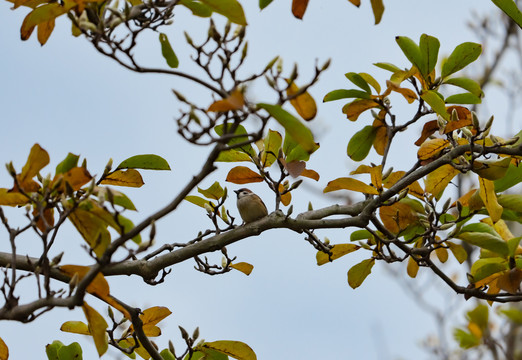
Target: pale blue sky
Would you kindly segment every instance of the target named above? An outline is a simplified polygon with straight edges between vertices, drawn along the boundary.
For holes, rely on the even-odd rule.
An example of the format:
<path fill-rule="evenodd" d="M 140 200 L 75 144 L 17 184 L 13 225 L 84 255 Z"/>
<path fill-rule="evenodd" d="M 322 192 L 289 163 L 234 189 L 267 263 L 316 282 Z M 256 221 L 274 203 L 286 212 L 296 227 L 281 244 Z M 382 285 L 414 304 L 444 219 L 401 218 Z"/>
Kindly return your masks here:
<path fill-rule="evenodd" d="M 168 306 L 174 313 L 163 323 L 163 335 L 156 341 L 162 349 L 169 339 L 180 345 L 178 324 L 191 331 L 198 325 L 202 337 L 209 341 L 227 339 L 245 341 L 256 351 L 259 359 L 420 359 L 430 357 L 419 348 L 419 342 L 435 331 L 433 321 L 386 271 L 382 264 L 376 264 L 372 274 L 358 290 L 352 290 L 346 283 L 346 270 L 370 254 L 351 254 L 331 264 L 316 267 L 314 249 L 298 235 L 287 231 L 275 230 L 230 246 L 229 253 L 256 266 L 249 278 L 237 272 L 213 278 L 196 272 L 191 261 L 175 267 L 162 286 L 149 287 L 137 278 L 109 279 L 113 294 L 140 308 L 157 305 Z M 178 137 L 174 120 L 178 105 L 170 90 L 174 87 L 191 99 L 209 99 L 202 88 L 181 79 L 131 73 L 99 54 L 82 38 L 72 38 L 68 21 L 60 20 L 48 43 L 43 48 L 36 42 L 36 34 L 27 42 L 20 42 L 19 31 L 26 9 L 10 11 L 10 3 L 4 2 L 0 8 L 0 49 L 0 102 L 4 127 L 0 134 L 0 163 L 12 161 L 20 170 L 32 145 L 37 142 L 51 154 L 50 170 L 70 152 L 86 157 L 92 174 L 100 174 L 111 156 L 116 163 L 134 154 L 155 153 L 170 161 L 172 172 L 144 172 L 145 186 L 141 189 L 120 189 L 134 199 L 139 211 L 131 217 L 137 221 L 167 203 L 198 169 L 208 150 L 189 146 Z M 315 61 L 332 57 L 332 65 L 312 92 L 319 104 L 318 118 L 310 124 L 322 146 L 308 164 L 322 175 L 319 184 L 311 183 L 308 189 L 321 189 L 330 180 L 346 174 L 356 166 L 345 154 L 348 138 L 369 121 L 348 122 L 340 110 L 343 102 L 322 104 L 321 99 L 327 91 L 351 86 L 343 75 L 349 71 L 373 73 L 382 83 L 389 74 L 370 65 L 384 60 L 405 67 L 407 62 L 394 40 L 396 35 L 405 35 L 417 40 L 423 32 L 438 37 L 441 43 L 441 55 L 448 54 L 460 42 L 477 40 L 464 24 L 472 20 L 471 7 L 480 13 L 496 11 L 490 2 L 440 0 L 436 2 L 415 0 L 385 1 L 386 9 L 381 25 L 374 26 L 368 0 L 358 9 L 345 0 L 311 1 L 303 22 L 295 19 L 290 14 L 290 0 L 277 0 L 260 14 L 255 1 L 244 1 L 248 21 L 249 57 L 247 71 L 257 71 L 276 55 L 281 55 L 288 70 L 298 61 L 303 79 L 309 78 Z M 44 345 L 56 339 L 66 343 L 80 340 L 87 359 L 96 358 L 91 339 L 62 333 L 58 330 L 62 322 L 70 319 L 83 320 L 82 311 L 55 310 L 28 325 L 3 322 L 0 326 L 0 335 L 9 345 L 12 359 L 44 358 Z M 157 244 L 188 241 L 209 224 L 201 209 L 186 203 L 177 212 L 158 222 Z M 196 40 L 206 34 L 207 22 L 180 11 L 173 28 L 164 29 L 177 52 L 183 69 L 191 69 L 182 32 L 186 29 Z M 82 240 L 68 224 L 56 245 L 71 248 L 63 263 L 90 263 L 80 247 Z M 457 297 L 439 283 L 427 285 L 430 277 L 409 280 L 415 287 L 426 288 L 435 303 L 451 305 Z M 142 38 L 139 57 L 144 64 L 163 65 L 157 34 Z M 305 211 L 309 200 L 318 208 L 331 202 L 303 189 L 294 195 L 294 213 Z M 391 156 L 397 169 L 404 170 L 416 160 L 413 147 L 400 146 L 393 149 Z M 234 190 L 236 185 L 223 183 L 230 165 L 223 164 L 201 186 L 205 187 L 217 180 Z M 317 232 L 335 243 L 348 242 L 350 230 Z M 18 247 L 32 255 L 38 254 L 38 242 L 28 236 Z M 254 101 L 271 100 L 261 87 L 254 86 L 249 92 Z M 273 202 L 262 185 L 252 185 L 252 189 L 264 196 L 268 206 L 273 209 Z M 9 179 L 5 171 L 0 171 L 0 187 L 10 187 Z M 89 303 L 102 312 L 106 305 L 90 298 Z M 406 144 L 418 135 L 406 134 L 399 140 Z M 405 274 L 404 265 L 393 265 L 401 274 Z M 405 102 L 397 98 L 397 113 Z M 230 198 L 228 206 L 235 213 L 234 201 Z M 0 241 L 0 250 L 6 251 L 6 241 Z M 121 355 L 107 355 L 107 359 L 121 359 Z M 220 263 L 220 254 L 209 256 Z M 457 312 L 456 322 L 464 316 Z"/>

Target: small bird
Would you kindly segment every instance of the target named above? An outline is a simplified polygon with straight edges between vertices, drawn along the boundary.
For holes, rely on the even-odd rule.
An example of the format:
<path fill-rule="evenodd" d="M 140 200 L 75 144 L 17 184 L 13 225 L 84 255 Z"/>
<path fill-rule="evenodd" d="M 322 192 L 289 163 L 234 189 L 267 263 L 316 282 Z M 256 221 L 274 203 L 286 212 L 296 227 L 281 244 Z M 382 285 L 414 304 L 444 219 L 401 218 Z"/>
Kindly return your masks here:
<path fill-rule="evenodd" d="M 237 195 L 237 207 L 239 211 L 241 217 L 245 223 L 249 223 L 260 219 L 268 215 L 267 209 L 264 203 L 259 196 L 254 193 L 250 190 L 246 188 L 242 188 L 234 191 Z"/>

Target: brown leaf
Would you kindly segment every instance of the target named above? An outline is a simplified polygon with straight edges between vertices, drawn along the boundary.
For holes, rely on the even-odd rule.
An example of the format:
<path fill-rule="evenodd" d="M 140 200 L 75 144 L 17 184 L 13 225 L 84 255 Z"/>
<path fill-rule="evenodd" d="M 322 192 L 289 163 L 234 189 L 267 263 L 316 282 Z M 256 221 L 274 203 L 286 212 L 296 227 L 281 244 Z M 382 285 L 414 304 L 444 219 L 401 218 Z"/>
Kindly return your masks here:
<path fill-rule="evenodd" d="M 361 2 L 360 0 L 349 0 L 352 4 L 358 7 L 360 6 Z"/>
<path fill-rule="evenodd" d="M 445 134 L 455 130 L 463 127 L 472 125 L 472 116 L 470 110 L 462 106 L 447 106 L 447 112 L 451 115 L 454 110 L 457 112 L 457 116 L 458 120 L 456 121 L 449 121 L 446 125 L 444 131 Z"/>
<path fill-rule="evenodd" d="M 295 17 L 299 19 L 302 19 L 308 5 L 309 0 L 293 0 L 292 5 L 292 12 Z"/>
<path fill-rule="evenodd" d="M 421 135 L 416 141 L 414 144 L 419 147 L 427 138 L 433 134 L 439 129 L 438 125 L 437 120 L 432 120 L 427 122 L 426 122 L 423 127 Z"/>
<path fill-rule="evenodd" d="M 406 99 L 408 103 L 412 103 L 418 98 L 416 93 L 412 90 L 407 88 L 402 88 L 397 84 L 391 81 L 387 80 L 386 83 L 388 87 L 387 91 L 385 93 L 389 92 L 389 90 L 397 92 L 401 94 Z"/>
<path fill-rule="evenodd" d="M 286 163 L 288 162 L 283 162 L 284 166 L 291 176 L 294 177 L 300 176 L 305 169 L 306 167 L 306 162 L 297 160 Z"/>
<path fill-rule="evenodd" d="M 37 226 L 40 231 L 44 232 L 54 225 L 54 209 L 52 208 L 45 208 L 43 212 L 43 219 L 42 217 L 38 217 L 38 219 L 36 223 Z M 38 214 L 39 215 L 37 210 L 38 209 L 34 208 L 32 213 L 35 218 Z M 44 221 L 45 218 L 45 223 Z"/>
<path fill-rule="evenodd" d="M 263 177 L 259 174 L 244 166 L 236 166 L 230 170 L 226 178 L 226 181 L 231 182 L 237 184 L 244 184 L 248 183 L 261 182 L 263 181 Z"/>
<path fill-rule="evenodd" d="M 498 287 L 501 289 L 513 294 L 520 292 L 520 285 L 522 281 L 522 269 L 514 268 L 507 271 L 502 275 L 498 278 L 497 283 Z"/>

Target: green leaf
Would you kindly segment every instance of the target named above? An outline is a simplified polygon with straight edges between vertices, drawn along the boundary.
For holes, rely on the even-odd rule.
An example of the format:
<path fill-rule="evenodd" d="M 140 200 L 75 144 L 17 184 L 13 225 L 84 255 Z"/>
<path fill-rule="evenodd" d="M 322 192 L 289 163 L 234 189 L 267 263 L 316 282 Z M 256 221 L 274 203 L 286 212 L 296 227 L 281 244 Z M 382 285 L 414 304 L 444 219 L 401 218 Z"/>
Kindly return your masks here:
<path fill-rule="evenodd" d="M 248 141 L 249 139 L 247 130 L 241 125 L 238 125 L 234 133 L 234 137 L 226 143 L 231 146 Z M 240 147 L 232 150 L 240 151 L 250 156 L 248 157 L 256 157 L 257 155 L 255 151 L 249 143 Z M 217 135 L 222 136 L 225 132 L 225 124 L 221 124 L 214 127 L 214 131 L 215 131 Z M 227 129 L 227 133 L 231 133 L 229 129 L 231 125 L 227 124 L 228 128 Z"/>
<path fill-rule="evenodd" d="M 170 44 L 170 43 L 166 34 L 160 32 L 159 36 L 159 40 L 161 44 L 161 48 L 162 54 L 166 61 L 170 68 L 177 68 L 179 65 L 179 61 L 173 49 Z"/>
<path fill-rule="evenodd" d="M 200 350 L 201 347 L 201 351 L 209 350 L 213 350 L 218 352 L 232 357 L 239 360 L 256 360 L 256 355 L 252 349 L 248 345 L 244 343 L 239 341 L 221 340 L 222 341 L 206 342 L 196 347 L 196 350 Z"/>
<path fill-rule="evenodd" d="M 522 195 L 520 194 L 502 194 L 497 196 L 497 200 L 499 204 L 507 209 L 520 213 L 522 212 Z"/>
<path fill-rule="evenodd" d="M 495 192 L 499 193 L 504 191 L 516 185 L 522 181 L 522 166 L 517 166 L 510 164 L 506 173 L 504 177 L 495 181 L 494 182 L 495 188 Z"/>
<path fill-rule="evenodd" d="M 218 200 L 222 198 L 225 193 L 225 192 L 219 183 L 219 182 L 215 181 L 209 188 L 205 190 L 198 187 L 198 192 L 210 199 Z"/>
<path fill-rule="evenodd" d="M 56 174 L 61 174 L 65 173 L 73 168 L 77 167 L 79 156 L 71 153 L 68 153 L 68 154 L 65 159 L 56 166 Z"/>
<path fill-rule="evenodd" d="M 466 225 L 462 228 L 460 232 L 462 233 L 467 232 L 481 232 L 488 233 L 491 235 L 499 237 L 498 233 L 495 231 L 493 227 L 485 223 L 479 222 L 481 223 L 474 223 Z"/>
<path fill-rule="evenodd" d="M 422 93 L 421 97 L 425 102 L 429 104 L 432 109 L 439 115 L 443 117 L 445 119 L 449 121 L 450 117 L 449 113 L 447 112 L 445 104 L 444 99 L 440 97 L 438 93 L 432 90 L 428 90 L 428 91 Z"/>
<path fill-rule="evenodd" d="M 522 311 L 514 307 L 511 307 L 507 309 L 502 309 L 501 308 L 500 313 L 507 317 L 509 320 L 517 324 L 522 324 Z"/>
<path fill-rule="evenodd" d="M 48 360 L 59 360 L 58 353 L 59 349 L 65 345 L 61 342 L 57 340 L 56 340 L 51 344 L 47 344 L 46 347 L 46 354 L 48 358 Z"/>
<path fill-rule="evenodd" d="M 371 272 L 371 270 L 375 262 L 375 259 L 366 259 L 350 268 L 348 272 L 348 282 L 350 286 L 354 289 L 360 286 Z"/>
<path fill-rule="evenodd" d="M 229 19 L 232 22 L 241 25 L 246 26 L 247 24 L 244 12 L 242 7 L 240 3 L 236 0 L 199 0 L 208 6 L 213 10 Z"/>
<path fill-rule="evenodd" d="M 484 304 L 479 304 L 476 308 L 472 310 L 467 313 L 467 316 L 470 322 L 472 322 L 478 325 L 481 330 L 483 331 L 488 327 L 488 323 L 489 313 L 488 306 Z"/>
<path fill-rule="evenodd" d="M 480 56 L 482 49 L 481 45 L 476 43 L 469 42 L 465 42 L 457 46 L 447 59 L 442 68 L 441 78 L 444 78 L 462 69 L 474 61 Z"/>
<path fill-rule="evenodd" d="M 259 8 L 262 10 L 270 4 L 273 0 L 259 0 Z"/>
<path fill-rule="evenodd" d="M 460 94 L 456 94 L 448 96 L 445 100 L 446 103 L 451 104 L 480 104 L 481 102 L 481 98 L 471 93 L 462 93 Z"/>
<path fill-rule="evenodd" d="M 335 101 L 336 100 L 348 98 L 356 98 L 369 99 L 371 98 L 369 93 L 363 91 L 352 89 L 348 90 L 342 89 L 338 89 L 340 90 L 334 90 L 325 95 L 324 99 L 323 97 L 323 102 Z"/>
<path fill-rule="evenodd" d="M 125 217 L 120 214 L 119 216 L 118 214 L 118 218 L 119 226 L 120 224 L 123 228 L 123 232 L 121 232 L 121 228 L 117 226 L 116 230 L 121 234 L 126 233 L 133 229 L 135 227 L 134 226 L 133 222 L 129 219 Z M 139 245 L 142 241 L 140 233 L 134 237 L 132 239 L 135 243 Z"/>
<path fill-rule="evenodd" d="M 354 84 L 364 90 L 367 94 L 371 94 L 371 89 L 369 85 L 366 81 L 365 79 L 358 74 L 353 72 L 349 72 L 344 75 Z"/>
<path fill-rule="evenodd" d="M 511 18 L 520 27 L 522 28 L 522 14 L 520 10 L 518 8 L 516 3 L 512 0 L 492 0 L 492 2 Z"/>
<path fill-rule="evenodd" d="M 252 160 L 247 154 L 241 151 L 231 150 L 226 150 L 228 151 L 223 151 L 219 154 L 217 160 L 216 158 L 216 162 L 237 162 L 246 161 L 251 162 Z"/>
<path fill-rule="evenodd" d="M 62 346 L 58 351 L 58 359 L 61 360 L 82 360 L 83 358 L 82 353 L 82 349 L 79 343 L 78 342 L 74 342 L 67 346 Z"/>
<path fill-rule="evenodd" d="M 133 156 L 125 160 L 119 164 L 116 170 L 123 169 L 136 169 L 159 170 L 171 170 L 171 169 L 167 161 L 161 157 L 157 155 L 151 154 L 145 154 L 143 155 L 139 155 Z"/>
<path fill-rule="evenodd" d="M 463 77 L 454 77 L 456 78 L 451 78 L 444 81 L 443 84 L 446 84 L 456 86 L 466 90 L 478 97 L 482 97 L 483 93 L 479 83 L 471 79 Z"/>
<path fill-rule="evenodd" d="M 285 154 L 285 160 L 288 164 L 293 161 L 308 161 L 311 155 L 303 149 L 292 137 L 287 131 L 284 138 L 283 147 L 283 154 Z"/>
<path fill-rule="evenodd" d="M 520 242 L 522 239 L 522 237 L 516 237 L 509 239 L 507 242 L 509 250 L 509 255 L 513 257 L 514 257 L 519 246 Z"/>
<path fill-rule="evenodd" d="M 468 243 L 493 252 L 503 256 L 509 256 L 509 250 L 507 244 L 503 239 L 498 236 L 495 236 L 488 233 L 478 232 L 463 232 L 456 237 Z"/>
<path fill-rule="evenodd" d="M 439 40 L 435 37 L 424 34 L 422 34 L 420 38 L 419 46 L 421 55 L 422 56 L 423 66 L 426 70 L 426 76 L 430 74 L 435 68 L 438 58 L 438 54 L 440 46 Z M 432 82 L 435 79 L 431 79 Z"/>
<path fill-rule="evenodd" d="M 504 271 L 508 269 L 508 265 L 506 260 L 498 257 L 494 257 L 490 258 L 479 259 L 473 263 L 470 272 L 475 282 L 479 281 L 489 276 L 499 272 Z"/>
<path fill-rule="evenodd" d="M 280 133 L 276 131 L 268 129 L 270 130 L 264 140 L 264 148 L 262 156 L 261 161 L 263 167 L 269 167 L 276 161 L 280 151 L 282 143 L 282 137 Z"/>
<path fill-rule="evenodd" d="M 348 144 L 347 153 L 350 158 L 355 161 L 362 161 L 368 154 L 371 148 L 377 133 L 377 129 L 370 125 L 368 125 L 353 135 Z"/>
<path fill-rule="evenodd" d="M 357 230 L 351 233 L 350 237 L 350 241 L 358 241 L 363 240 L 372 239 L 373 237 L 372 233 L 367 230 L 361 229 L 363 230 Z"/>
<path fill-rule="evenodd" d="M 161 351 L 160 354 L 163 359 L 164 360 L 176 360 L 176 358 L 169 349 L 165 349 Z M 194 355 L 193 358 L 194 360 Z"/>
<path fill-rule="evenodd" d="M 467 349 L 480 345 L 480 339 L 474 336 L 473 334 L 457 328 L 454 332 L 454 337 L 457 342 L 458 342 L 460 347 L 464 349 Z"/>
<path fill-rule="evenodd" d="M 212 208 L 216 205 L 214 203 L 206 199 L 202 198 L 198 196 L 190 195 L 187 196 L 183 199 L 203 208 L 206 208 L 206 205 L 210 205 Z"/>
<path fill-rule="evenodd" d="M 319 145 L 315 143 L 312 133 L 308 128 L 295 117 L 278 105 L 272 105 L 264 103 L 261 103 L 257 106 L 265 110 L 284 127 L 286 131 L 309 155 L 318 149 Z"/>
<path fill-rule="evenodd" d="M 385 62 L 379 62 L 377 63 L 373 63 L 373 65 L 380 68 L 394 73 L 403 70 L 393 64 Z"/>
<path fill-rule="evenodd" d="M 204 4 L 198 1 L 190 0 L 180 0 L 179 4 L 184 6 L 188 8 L 188 9 L 192 11 L 193 15 L 201 17 L 209 17 L 211 16 L 213 12 L 211 8 Z"/>
<path fill-rule="evenodd" d="M 399 46 L 409 61 L 419 70 L 422 75 L 427 75 L 427 63 L 423 61 L 423 57 L 420 49 L 418 45 L 411 39 L 405 36 L 396 36 L 396 41 Z"/>

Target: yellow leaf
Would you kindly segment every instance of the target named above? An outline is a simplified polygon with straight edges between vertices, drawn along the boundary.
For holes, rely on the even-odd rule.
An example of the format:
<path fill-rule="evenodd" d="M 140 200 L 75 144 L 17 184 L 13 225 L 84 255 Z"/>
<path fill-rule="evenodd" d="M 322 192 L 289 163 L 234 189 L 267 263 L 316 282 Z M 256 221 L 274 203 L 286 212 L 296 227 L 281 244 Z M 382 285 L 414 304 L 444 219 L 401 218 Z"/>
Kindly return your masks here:
<path fill-rule="evenodd" d="M 332 261 L 357 250 L 361 247 L 354 244 L 338 244 L 333 246 L 330 250 L 331 254 L 330 256 L 326 253 L 319 251 L 317 252 L 316 257 L 317 265 L 320 266 Z"/>
<path fill-rule="evenodd" d="M 64 14 L 77 5 L 74 1 L 65 1 L 64 4 L 58 3 L 49 3 L 38 7 L 33 10 L 25 17 L 20 31 L 22 40 L 27 40 L 30 36 L 37 25 L 47 22 L 54 19 L 59 16 Z"/>
<path fill-rule="evenodd" d="M 448 252 L 446 248 L 441 246 L 435 248 L 435 252 L 438 258 L 441 263 L 445 263 L 448 259 Z"/>
<path fill-rule="evenodd" d="M 407 273 L 411 278 L 415 278 L 417 275 L 419 268 L 417 261 L 416 261 L 410 256 L 408 260 L 407 269 Z"/>
<path fill-rule="evenodd" d="M 400 202 L 395 203 L 387 206 L 382 206 L 379 210 L 380 217 L 383 224 L 391 233 L 397 234 L 401 231 L 405 229 L 410 225 L 414 224 L 418 220 L 418 216 L 410 206 L 404 203 Z"/>
<path fill-rule="evenodd" d="M 373 100 L 363 99 L 361 100 L 356 100 L 343 106 L 342 111 L 346 115 L 348 119 L 352 121 L 356 121 L 361 113 L 372 108 L 378 107 L 380 105 Z"/>
<path fill-rule="evenodd" d="M 473 171 L 481 177 L 490 180 L 497 180 L 504 177 L 508 169 L 512 158 L 508 157 L 501 160 L 493 161 L 479 161 L 475 160 L 473 163 Z"/>
<path fill-rule="evenodd" d="M 9 192 L 9 190 L 4 188 L 0 188 L 0 205 L 14 206 L 18 206 L 28 204 L 29 200 L 26 196 L 18 192 Z"/>
<path fill-rule="evenodd" d="M 304 93 L 290 100 L 291 105 L 294 107 L 297 112 L 304 120 L 309 121 L 315 117 L 317 113 L 317 106 L 315 101 L 311 95 L 307 92 Z M 292 96 L 298 93 L 299 89 L 297 85 L 293 81 L 287 89 L 287 96 Z"/>
<path fill-rule="evenodd" d="M 301 172 L 301 176 L 307 177 L 313 179 L 317 181 L 319 181 L 320 177 L 320 175 L 315 171 L 311 169 L 304 169 L 302 173 Z"/>
<path fill-rule="evenodd" d="M 426 191 L 431 194 L 435 196 L 436 198 L 440 198 L 440 196 L 444 190 L 451 181 L 459 172 L 459 171 L 449 164 L 445 164 L 428 174 L 424 183 Z"/>
<path fill-rule="evenodd" d="M 75 167 L 63 174 L 57 174 L 53 180 L 53 184 L 62 179 L 63 183 L 60 188 L 60 191 L 65 192 L 65 182 L 69 183 L 69 184 L 74 191 L 78 190 L 84 185 L 88 183 L 92 178 L 92 177 L 86 169 L 82 167 Z"/>
<path fill-rule="evenodd" d="M 144 183 L 140 173 L 135 169 L 129 169 L 125 170 L 117 170 L 111 173 L 104 178 L 101 182 L 101 184 L 122 186 L 133 187 L 141 187 Z"/>
<path fill-rule="evenodd" d="M 31 149 L 26 163 L 22 169 L 22 171 L 17 180 L 22 184 L 36 176 L 42 168 L 43 168 L 49 163 L 50 159 L 48 154 L 39 144 L 35 144 Z"/>
<path fill-rule="evenodd" d="M 342 177 L 329 182 L 323 191 L 325 193 L 333 191 L 342 190 L 347 190 L 356 191 L 368 194 L 378 195 L 379 193 L 375 188 L 360 181 L 352 178 Z"/>
<path fill-rule="evenodd" d="M 408 103 L 412 103 L 418 98 L 416 93 L 412 90 L 407 88 L 402 88 L 397 84 L 391 81 L 387 80 L 386 83 L 388 87 L 389 90 L 397 92 L 401 94 L 406 99 Z"/>
<path fill-rule="evenodd" d="M 379 119 L 375 119 L 372 125 L 375 128 L 377 128 L 374 141 L 373 146 L 377 153 L 382 156 L 384 154 L 386 146 L 388 145 L 389 140 L 388 133 L 388 129 L 386 125 L 383 121 Z"/>
<path fill-rule="evenodd" d="M 226 181 L 231 182 L 237 184 L 243 184 L 257 182 L 263 182 L 263 177 L 259 174 L 253 171 L 247 167 L 241 166 L 236 166 L 230 170 L 226 178 Z"/>
<path fill-rule="evenodd" d="M 384 7 L 383 0 L 370 0 L 371 6 L 372 6 L 372 10 L 374 14 L 375 21 L 375 25 L 379 24 L 381 20 L 383 12 L 384 12 Z"/>
<path fill-rule="evenodd" d="M 279 184 L 279 193 L 282 194 L 281 197 L 281 202 L 284 206 L 288 206 L 291 202 L 292 196 L 290 192 L 288 192 L 284 194 L 281 193 L 283 193 L 285 189 L 283 185 L 281 184 Z"/>
<path fill-rule="evenodd" d="M 469 330 L 472 335 L 478 339 L 481 339 L 483 333 L 479 325 L 474 322 L 469 322 L 468 327 Z"/>
<path fill-rule="evenodd" d="M 91 335 L 88 325 L 81 321 L 65 321 L 60 328 L 61 331 L 79 334 L 86 335 Z"/>
<path fill-rule="evenodd" d="M 432 139 L 424 142 L 420 147 L 417 155 L 419 160 L 426 160 L 437 157 L 443 149 L 449 145 L 449 141 L 439 138 L 435 138 L 437 139 Z"/>
<path fill-rule="evenodd" d="M 230 264 L 230 268 L 231 267 L 247 275 L 250 275 L 254 267 L 254 266 L 248 263 L 244 262 L 240 262 L 235 264 Z"/>
<path fill-rule="evenodd" d="M 497 280 L 497 284 L 499 288 L 513 294 L 520 292 L 520 285 L 522 281 L 522 270 L 517 268 L 513 268 L 504 272 Z"/>
<path fill-rule="evenodd" d="M 129 337 L 118 342 L 118 345 L 125 349 L 127 348 L 134 347 L 136 344 L 133 338 Z M 143 346 L 139 346 L 134 349 L 134 352 L 144 359 L 150 359 L 151 357 L 149 353 L 145 350 Z"/>
<path fill-rule="evenodd" d="M 460 245 L 447 241 L 446 244 L 457 260 L 461 265 L 467 258 L 467 253 L 465 249 Z"/>
<path fill-rule="evenodd" d="M 54 28 L 55 24 L 55 22 L 54 18 L 48 21 L 44 22 L 38 24 L 37 35 L 38 40 L 41 45 L 43 46 L 47 41 L 51 34 Z"/>
<path fill-rule="evenodd" d="M 159 306 L 155 306 L 144 310 L 139 316 L 143 323 L 143 330 L 147 336 L 153 337 L 161 335 L 161 331 L 159 327 L 156 326 L 159 322 L 168 316 L 172 313 L 168 308 Z M 129 328 L 128 332 L 133 332 L 134 330 L 132 324 Z"/>
<path fill-rule="evenodd" d="M 497 222 L 501 217 L 503 210 L 502 206 L 498 203 L 494 188 L 494 182 L 483 178 L 479 177 L 479 181 L 480 187 L 479 194 L 487 210 L 489 215 L 493 221 L 493 222 Z"/>
<path fill-rule="evenodd" d="M 1 337 L 0 339 L 0 360 L 8 360 L 9 356 L 9 349 Z"/>
<path fill-rule="evenodd" d="M 106 331 L 108 325 L 104 318 L 94 309 L 85 302 L 83 303 L 82 308 L 86 317 L 89 327 L 91 333 L 99 356 L 101 357 L 108 349 L 108 337 Z"/>
<path fill-rule="evenodd" d="M 383 181 L 383 186 L 386 188 L 390 188 L 406 174 L 406 172 L 404 171 L 397 171 L 392 173 L 387 177 Z M 409 194 L 421 199 L 424 199 L 424 191 L 417 181 L 415 181 L 415 182 L 407 186 L 408 190 L 409 190 Z"/>
<path fill-rule="evenodd" d="M 88 211 L 78 208 L 69 215 L 69 219 L 78 231 L 93 250 L 98 257 L 101 257 L 110 243 L 111 239 L 110 234 L 107 228 L 107 224 L 97 216 Z"/>
<path fill-rule="evenodd" d="M 299 19 L 302 19 L 308 5 L 309 0 L 293 0 L 292 3 L 292 12 L 295 17 Z"/>
<path fill-rule="evenodd" d="M 374 165 L 370 166 L 365 165 L 361 165 L 354 171 L 349 174 L 354 174 L 369 173 L 371 177 L 371 184 L 376 188 L 379 190 L 382 190 L 383 183 L 382 176 L 382 165 L 377 165 L 379 166 Z"/>
<path fill-rule="evenodd" d="M 502 238 L 503 239 L 507 241 L 513 238 L 514 238 L 514 236 L 511 232 L 506 223 L 501 219 L 495 223 L 494 224 L 490 217 L 482 219 L 481 218 L 481 222 L 486 223 L 493 227 L 495 230 Z"/>
<path fill-rule="evenodd" d="M 215 102 L 211 104 L 207 111 L 212 112 L 223 112 L 237 110 L 241 109 L 245 105 L 243 93 L 238 89 L 236 89 L 226 98 Z"/>
<path fill-rule="evenodd" d="M 198 350 L 198 348 L 206 348 L 214 350 L 221 353 L 232 357 L 238 360 L 255 360 L 258 358 L 254 352 L 247 344 L 238 341 L 220 340 L 222 341 L 206 342 L 196 347 L 195 350 Z"/>

